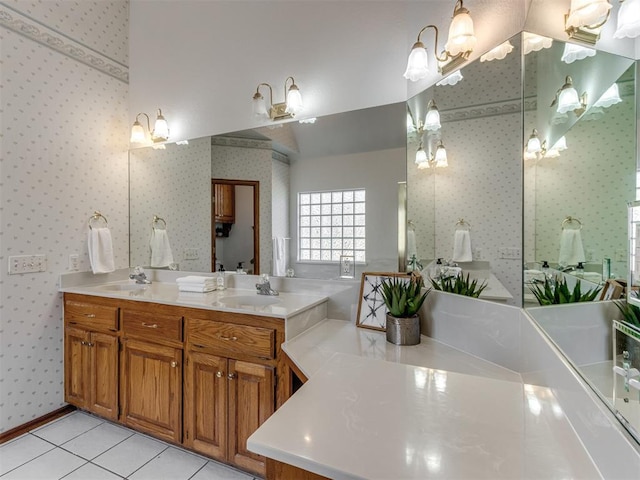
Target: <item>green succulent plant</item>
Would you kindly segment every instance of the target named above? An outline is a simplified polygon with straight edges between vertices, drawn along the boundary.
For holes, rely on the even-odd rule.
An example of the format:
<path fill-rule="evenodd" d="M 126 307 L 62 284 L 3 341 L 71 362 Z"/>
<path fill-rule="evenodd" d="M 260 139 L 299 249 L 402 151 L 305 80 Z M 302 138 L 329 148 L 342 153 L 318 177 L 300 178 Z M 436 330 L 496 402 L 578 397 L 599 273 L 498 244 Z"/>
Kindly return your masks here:
<path fill-rule="evenodd" d="M 622 300 L 615 300 L 614 302 L 617 307 L 623 316 L 623 320 L 628 323 L 635 326 L 640 328 L 640 308 L 634 305 L 630 304 L 626 301 Z"/>
<path fill-rule="evenodd" d="M 424 282 L 421 276 L 412 275 L 408 282 L 406 278 L 398 277 L 390 277 L 383 280 L 381 284 L 381 294 L 390 315 L 399 318 L 406 318 L 414 316 L 418 312 L 431 289 L 423 292 Z"/>
<path fill-rule="evenodd" d="M 531 286 L 531 290 L 541 306 L 550 305 L 593 301 L 600 292 L 601 287 L 595 287 L 584 293 L 581 292 L 581 282 L 577 282 L 572 290 L 570 290 L 565 278 L 559 278 L 554 281 L 545 278 L 543 287 L 535 284 Z"/>
<path fill-rule="evenodd" d="M 431 283 L 436 290 L 477 298 L 487 286 L 486 282 L 479 284 L 477 278 L 470 282 L 469 273 L 465 276 L 459 275 L 454 277 L 450 277 L 437 279 L 430 278 Z"/>

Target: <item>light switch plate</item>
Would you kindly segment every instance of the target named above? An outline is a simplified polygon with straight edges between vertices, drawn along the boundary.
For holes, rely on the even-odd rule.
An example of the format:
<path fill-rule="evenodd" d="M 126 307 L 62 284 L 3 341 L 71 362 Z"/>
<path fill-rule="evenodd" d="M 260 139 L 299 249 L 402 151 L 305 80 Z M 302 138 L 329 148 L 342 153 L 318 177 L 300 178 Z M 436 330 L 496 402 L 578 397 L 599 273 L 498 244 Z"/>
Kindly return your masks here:
<path fill-rule="evenodd" d="M 196 248 L 192 248 L 190 249 L 185 249 L 184 254 L 184 256 L 185 260 L 197 260 L 199 257 L 198 249 Z"/>
<path fill-rule="evenodd" d="M 42 272 L 46 271 L 47 263 L 46 255 L 24 255 L 20 256 L 9 256 L 9 274 L 18 274 Z"/>

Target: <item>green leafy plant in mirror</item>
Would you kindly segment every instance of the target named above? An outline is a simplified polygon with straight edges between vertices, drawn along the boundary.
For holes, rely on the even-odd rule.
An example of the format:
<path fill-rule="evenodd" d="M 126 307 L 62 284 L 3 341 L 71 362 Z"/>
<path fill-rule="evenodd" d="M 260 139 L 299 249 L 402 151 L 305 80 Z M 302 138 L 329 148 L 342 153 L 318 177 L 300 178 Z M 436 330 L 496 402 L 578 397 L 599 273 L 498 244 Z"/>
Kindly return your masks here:
<path fill-rule="evenodd" d="M 541 306 L 550 305 L 593 301 L 601 290 L 601 287 L 595 287 L 584 293 L 581 292 L 581 282 L 577 282 L 571 291 L 567 285 L 566 279 L 562 278 L 558 278 L 555 280 L 551 280 L 545 277 L 544 286 L 532 284 L 531 290 Z"/>
<path fill-rule="evenodd" d="M 416 275 L 411 275 L 410 279 L 399 277 L 390 277 L 383 280 L 381 284 L 381 294 L 390 315 L 399 318 L 406 318 L 414 316 L 418 312 L 431 289 L 422 292 L 424 285 L 423 277 Z"/>
<path fill-rule="evenodd" d="M 623 300 L 615 300 L 614 303 L 621 313 L 623 317 L 623 321 L 640 328 L 640 308 L 627 302 Z"/>
<path fill-rule="evenodd" d="M 479 284 L 477 279 L 471 281 L 468 273 L 465 277 L 461 275 L 453 277 L 449 277 L 437 279 L 430 278 L 431 283 L 436 290 L 477 298 L 487 286 L 486 282 Z"/>

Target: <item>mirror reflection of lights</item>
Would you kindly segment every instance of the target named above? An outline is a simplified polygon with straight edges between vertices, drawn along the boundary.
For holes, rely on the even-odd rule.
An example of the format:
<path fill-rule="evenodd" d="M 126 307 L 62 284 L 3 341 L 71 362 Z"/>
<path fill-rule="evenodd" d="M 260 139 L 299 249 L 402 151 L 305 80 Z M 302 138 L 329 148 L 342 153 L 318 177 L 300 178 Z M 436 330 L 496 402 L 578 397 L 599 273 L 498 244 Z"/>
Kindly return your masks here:
<path fill-rule="evenodd" d="M 428 375 L 428 370 L 422 369 L 415 369 L 414 372 L 414 382 L 415 386 L 419 389 L 424 389 L 427 383 Z"/>
<path fill-rule="evenodd" d="M 499 45 L 480 57 L 480 61 L 484 62 L 504 59 L 514 48 L 512 44 L 508 41 L 507 41 Z"/>
<path fill-rule="evenodd" d="M 447 380 L 447 372 L 445 371 L 440 371 L 436 370 L 435 372 L 434 370 L 434 382 L 436 389 L 438 392 L 442 393 L 446 392 Z"/>
<path fill-rule="evenodd" d="M 442 457 L 440 452 L 436 451 L 428 451 L 425 456 L 426 465 L 429 472 L 432 473 L 439 473 L 441 469 L 441 465 Z"/>
<path fill-rule="evenodd" d="M 312 442 L 312 438 L 311 435 L 307 434 L 305 434 L 304 439 L 307 444 L 311 443 Z"/>
<path fill-rule="evenodd" d="M 527 32 L 523 32 L 523 50 L 525 55 L 526 55 L 532 52 L 539 51 L 543 49 L 550 48 L 552 45 L 553 41 L 551 38 L 542 36 Z"/>
<path fill-rule="evenodd" d="M 595 56 L 596 54 L 596 50 L 592 48 L 582 46 L 576 44 L 566 43 L 564 49 L 561 59 L 564 62 L 568 64 L 572 63 L 576 61 Z"/>
<path fill-rule="evenodd" d="M 456 71 L 452 73 L 448 76 L 436 83 L 436 86 L 451 86 L 455 85 L 464 78 L 460 70 L 456 70 Z"/>

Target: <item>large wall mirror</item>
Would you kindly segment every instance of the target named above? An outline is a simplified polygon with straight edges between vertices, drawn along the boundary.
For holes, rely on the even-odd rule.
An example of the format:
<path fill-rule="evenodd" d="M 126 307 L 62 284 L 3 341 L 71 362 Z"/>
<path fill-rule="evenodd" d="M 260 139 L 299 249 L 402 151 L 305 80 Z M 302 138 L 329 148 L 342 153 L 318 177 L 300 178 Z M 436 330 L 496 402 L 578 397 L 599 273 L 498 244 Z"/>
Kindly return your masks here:
<path fill-rule="evenodd" d="M 355 276 L 366 269 L 374 271 L 394 271 L 398 264 L 398 189 L 406 180 L 405 104 L 399 103 L 317 118 L 315 122 L 275 124 L 250 130 L 194 139 L 158 149 L 149 147 L 130 150 L 130 265 L 207 272 L 220 269 L 235 271 L 239 265 L 247 273 L 285 275 L 290 268 L 296 277 L 317 278 L 340 277 L 339 262 L 341 255 L 350 256 L 355 263 Z M 167 238 L 172 262 L 162 252 Z M 223 210 L 232 203 L 232 216 Z"/>

